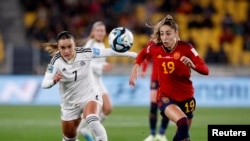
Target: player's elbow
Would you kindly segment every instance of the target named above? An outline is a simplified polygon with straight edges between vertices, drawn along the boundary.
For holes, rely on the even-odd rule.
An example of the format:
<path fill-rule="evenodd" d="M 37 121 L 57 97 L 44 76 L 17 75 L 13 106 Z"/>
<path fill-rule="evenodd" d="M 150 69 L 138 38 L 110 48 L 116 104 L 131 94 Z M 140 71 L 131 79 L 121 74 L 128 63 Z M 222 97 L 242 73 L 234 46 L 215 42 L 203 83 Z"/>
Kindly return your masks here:
<path fill-rule="evenodd" d="M 209 69 L 207 68 L 203 70 L 202 74 L 205 75 L 209 75 Z"/>
<path fill-rule="evenodd" d="M 43 89 L 47 89 L 51 87 L 48 87 L 48 85 L 43 84 L 41 86 Z"/>

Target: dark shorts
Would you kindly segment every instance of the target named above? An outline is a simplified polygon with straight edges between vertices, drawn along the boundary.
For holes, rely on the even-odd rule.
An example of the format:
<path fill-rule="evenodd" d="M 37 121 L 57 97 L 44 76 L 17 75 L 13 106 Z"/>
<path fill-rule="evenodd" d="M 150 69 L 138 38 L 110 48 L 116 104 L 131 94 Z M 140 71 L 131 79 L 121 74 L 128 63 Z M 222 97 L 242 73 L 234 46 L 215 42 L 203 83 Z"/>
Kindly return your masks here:
<path fill-rule="evenodd" d="M 196 107 L 196 102 L 194 97 L 184 101 L 175 101 L 165 97 L 161 98 L 157 103 L 158 103 L 159 110 L 160 108 L 161 114 L 162 116 L 166 117 L 164 113 L 166 107 L 171 104 L 175 104 L 180 107 L 183 112 L 185 113 L 188 118 L 188 119 L 192 119 L 193 117 L 193 113 Z"/>
<path fill-rule="evenodd" d="M 157 90 L 159 86 L 159 84 L 157 80 L 151 80 L 150 85 L 150 89 L 153 90 Z"/>

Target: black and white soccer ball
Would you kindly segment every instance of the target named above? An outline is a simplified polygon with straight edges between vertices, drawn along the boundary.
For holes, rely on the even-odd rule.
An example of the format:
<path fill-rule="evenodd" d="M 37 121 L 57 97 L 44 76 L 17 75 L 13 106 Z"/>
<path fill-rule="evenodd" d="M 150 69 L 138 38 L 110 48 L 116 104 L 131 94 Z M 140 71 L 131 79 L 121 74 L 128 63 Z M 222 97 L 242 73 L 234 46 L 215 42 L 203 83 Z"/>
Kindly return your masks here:
<path fill-rule="evenodd" d="M 128 29 L 124 27 L 116 27 L 118 28 L 114 28 L 109 34 L 108 38 L 108 42 L 110 46 L 114 51 L 119 52 L 125 52 L 129 50 L 130 50 L 130 49 L 133 45 L 134 40 L 132 32 Z"/>

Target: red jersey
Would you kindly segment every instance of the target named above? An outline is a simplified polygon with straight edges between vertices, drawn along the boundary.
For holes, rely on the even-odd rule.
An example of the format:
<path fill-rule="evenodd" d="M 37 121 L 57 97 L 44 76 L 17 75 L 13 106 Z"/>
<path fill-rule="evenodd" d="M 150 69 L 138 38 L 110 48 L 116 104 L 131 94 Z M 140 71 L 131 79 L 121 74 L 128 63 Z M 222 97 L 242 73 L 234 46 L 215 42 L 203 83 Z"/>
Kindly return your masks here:
<path fill-rule="evenodd" d="M 190 44 L 180 41 L 178 41 L 176 46 L 171 52 L 167 52 L 161 44 L 155 44 L 143 49 L 138 55 L 136 59 L 136 64 L 141 64 L 146 57 L 150 57 L 153 59 L 154 67 L 154 71 L 156 71 L 157 77 L 159 84 L 159 91 L 158 98 L 167 97 L 173 100 L 177 101 L 181 101 L 186 100 L 194 96 L 194 90 L 191 79 L 190 81 L 191 72 L 190 68 L 180 61 L 180 58 L 183 56 L 190 58 L 197 68 L 193 69 L 202 74 L 207 75 L 209 71 L 208 68 L 204 62 L 199 56 L 197 52 Z"/>
<path fill-rule="evenodd" d="M 154 58 L 150 55 L 146 57 L 142 63 L 138 63 L 138 64 L 142 64 L 142 70 L 144 73 L 147 69 L 149 63 L 152 62 L 151 78 L 151 80 L 152 80 L 154 81 L 158 79 L 157 77 L 158 77 L 156 68 L 154 67 L 155 61 L 154 63 Z M 144 49 L 154 47 L 160 47 L 163 45 L 159 44 L 156 44 L 152 41 L 150 41 L 144 48 Z"/>

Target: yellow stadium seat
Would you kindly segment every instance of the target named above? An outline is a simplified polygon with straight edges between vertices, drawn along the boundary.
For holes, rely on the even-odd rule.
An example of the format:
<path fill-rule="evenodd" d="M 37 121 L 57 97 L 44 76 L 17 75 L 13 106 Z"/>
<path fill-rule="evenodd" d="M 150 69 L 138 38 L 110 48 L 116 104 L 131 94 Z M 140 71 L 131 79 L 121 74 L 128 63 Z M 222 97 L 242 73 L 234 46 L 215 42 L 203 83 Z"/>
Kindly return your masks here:
<path fill-rule="evenodd" d="M 140 22 L 145 22 L 146 17 L 147 15 L 146 16 L 145 6 L 143 5 L 138 5 L 136 8 L 136 16 Z"/>
<path fill-rule="evenodd" d="M 241 55 L 242 65 L 247 66 L 249 66 L 250 64 L 250 52 L 245 52 L 247 51 L 243 52 L 242 53 Z"/>
<path fill-rule="evenodd" d="M 24 17 L 24 24 L 26 27 L 30 27 L 34 22 L 36 18 L 36 13 L 34 12 L 27 12 L 25 13 L 23 19 Z"/>
<path fill-rule="evenodd" d="M 4 43 L 1 35 L 0 36 L 0 63 L 2 63 L 5 57 Z"/>

